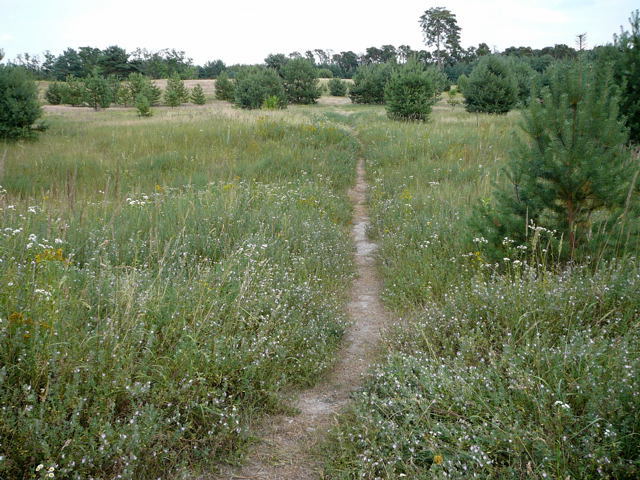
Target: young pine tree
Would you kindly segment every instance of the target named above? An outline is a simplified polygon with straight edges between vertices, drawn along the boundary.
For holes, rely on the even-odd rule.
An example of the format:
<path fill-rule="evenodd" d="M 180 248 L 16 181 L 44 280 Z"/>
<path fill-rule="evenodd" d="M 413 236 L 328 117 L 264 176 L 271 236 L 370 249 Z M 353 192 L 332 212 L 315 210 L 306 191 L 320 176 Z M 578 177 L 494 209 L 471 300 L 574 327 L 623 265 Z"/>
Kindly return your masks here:
<path fill-rule="evenodd" d="M 215 82 L 215 93 L 216 99 L 226 101 L 233 102 L 235 98 L 234 88 L 234 84 L 229 78 L 227 74 L 223 72 L 217 78 Z"/>
<path fill-rule="evenodd" d="M 159 87 L 153 84 L 149 78 L 139 73 L 131 73 L 128 78 L 128 87 L 130 91 L 130 98 L 135 102 L 139 94 L 141 94 L 146 97 L 151 105 L 156 105 L 159 101 L 162 93 Z"/>
<path fill-rule="evenodd" d="M 113 94 L 109 82 L 103 77 L 98 74 L 97 71 L 93 71 L 91 75 L 84 79 L 84 88 L 85 102 L 97 111 L 100 108 L 108 108 L 113 100 Z"/>
<path fill-rule="evenodd" d="M 176 107 L 188 101 L 189 97 L 189 93 L 182 79 L 178 75 L 174 75 L 168 79 L 167 86 L 164 93 L 165 103 L 172 107 Z"/>
<path fill-rule="evenodd" d="M 424 69 L 422 65 L 415 62 L 408 62 L 393 73 L 385 88 L 385 99 L 387 114 L 389 118 L 401 120 L 414 120 L 423 121 L 427 119 L 435 102 L 435 96 L 436 88 L 434 75 Z"/>
<path fill-rule="evenodd" d="M 620 83 L 622 87 L 621 102 L 621 112 L 625 118 L 630 132 L 630 139 L 633 143 L 640 144 L 640 10 L 636 10 L 630 16 L 631 32 L 624 31 L 620 36 L 616 38 L 616 45 L 621 51 L 620 63 L 617 67 L 617 74 L 620 78 Z"/>
<path fill-rule="evenodd" d="M 533 225 L 555 231 L 558 244 L 554 250 L 571 259 L 587 255 L 603 246 L 598 240 L 618 227 L 617 222 L 621 219 L 620 208 L 626 208 L 635 167 L 630 161 L 630 152 L 624 145 L 627 140 L 627 132 L 618 117 L 618 99 L 610 70 L 580 63 L 558 65 L 550 75 L 550 84 L 523 114 L 522 127 L 526 136 L 521 139 L 506 171 L 509 183 L 496 191 L 494 205 L 482 207 L 481 220 L 476 225 L 493 246 L 495 255 L 499 255 L 503 238 L 508 237 L 521 244 L 525 243 Z"/>
<path fill-rule="evenodd" d="M 196 84 L 196 86 L 192 89 L 191 94 L 191 98 L 194 104 L 199 105 L 204 105 L 206 102 L 206 98 L 203 90 L 200 84 Z"/>
<path fill-rule="evenodd" d="M 322 95 L 318 87 L 317 70 L 313 64 L 308 60 L 304 58 L 297 58 L 288 61 L 281 70 L 281 75 L 283 79 L 283 85 L 289 102 L 296 104 L 313 104 Z"/>
<path fill-rule="evenodd" d="M 137 95 L 135 101 L 135 105 L 139 116 L 144 117 L 148 117 L 152 116 L 151 103 L 147 97 L 141 93 Z"/>
<path fill-rule="evenodd" d="M 492 55 L 488 55 L 481 58 L 478 64 L 471 73 L 463 89 L 467 111 L 500 114 L 508 113 L 516 104 L 518 100 L 517 93 L 517 82 L 508 65 L 503 59 Z"/>
<path fill-rule="evenodd" d="M 346 95 L 348 90 L 346 82 L 339 78 L 331 78 L 328 83 L 328 87 L 330 95 L 334 96 L 338 96 L 342 97 Z"/>
<path fill-rule="evenodd" d="M 5 66 L 0 65 L 0 139 L 11 139 L 28 138 L 34 136 L 33 123 L 41 116 L 42 111 L 38 101 L 36 84 L 29 76 L 27 72 L 21 67 Z"/>

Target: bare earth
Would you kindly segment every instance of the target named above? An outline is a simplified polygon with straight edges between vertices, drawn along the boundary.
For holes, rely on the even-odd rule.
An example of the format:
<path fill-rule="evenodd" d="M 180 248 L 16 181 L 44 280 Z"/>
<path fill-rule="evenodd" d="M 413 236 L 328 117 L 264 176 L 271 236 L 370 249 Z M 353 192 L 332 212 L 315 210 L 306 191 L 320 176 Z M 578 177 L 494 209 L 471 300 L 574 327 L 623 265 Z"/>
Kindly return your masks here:
<path fill-rule="evenodd" d="M 333 424 L 336 415 L 349 401 L 350 394 L 361 386 L 363 375 L 376 355 L 383 331 L 389 323 L 389 319 L 380 301 L 381 282 L 377 274 L 373 254 L 378 246 L 367 239 L 366 231 L 370 222 L 366 204 L 366 189 L 364 160 L 360 159 L 357 166 L 357 184 L 349 193 L 354 206 L 352 236 L 356 247 L 355 258 L 358 276 L 352 286 L 347 312 L 353 324 L 347 333 L 343 349 L 338 354 L 337 364 L 327 378 L 315 387 L 300 394 L 295 406 L 300 412 L 294 416 L 276 415 L 264 425 L 259 435 L 262 441 L 249 454 L 243 467 L 238 468 L 226 467 L 218 476 L 212 477 L 218 479 L 303 480 L 320 479 L 322 459 L 312 453 L 313 448 Z"/>

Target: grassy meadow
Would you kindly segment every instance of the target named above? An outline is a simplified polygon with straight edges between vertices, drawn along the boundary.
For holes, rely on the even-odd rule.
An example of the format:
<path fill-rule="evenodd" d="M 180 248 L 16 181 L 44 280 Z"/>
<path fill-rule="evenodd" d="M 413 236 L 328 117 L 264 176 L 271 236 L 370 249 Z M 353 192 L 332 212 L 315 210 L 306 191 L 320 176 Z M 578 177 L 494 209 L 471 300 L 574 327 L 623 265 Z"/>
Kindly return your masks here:
<path fill-rule="evenodd" d="M 166 478 L 180 471 L 212 470 L 217 461 L 231 461 L 251 439 L 251 425 L 264 413 L 283 409 L 280 391 L 311 384 L 331 365 L 345 325 L 344 301 L 352 275 L 347 188 L 353 183 L 357 143 L 345 131 L 326 122 L 310 122 L 294 112 L 254 113 L 222 112 L 204 108 L 158 110 L 151 120 L 138 119 L 131 108 L 96 112 L 66 108 L 46 115 L 51 129 L 36 142 L 3 145 L 0 251 L 0 479 L 36 478 L 53 468 L 57 479 Z"/>
<path fill-rule="evenodd" d="M 435 108 L 430 124 L 395 123 L 384 118 L 382 108 L 372 108 L 345 119 L 359 132 L 370 180 L 371 236 L 379 242 L 379 267 L 384 283 L 384 301 L 398 322 L 388 335 L 386 353 L 334 430 L 327 455 L 326 477 L 331 479 L 524 478 L 584 479 L 589 478 L 631 479 L 640 476 L 639 438 L 640 430 L 640 268 L 635 247 L 624 258 L 596 265 L 555 266 L 547 249 L 551 232 L 532 227 L 528 244 L 516 245 L 506 237 L 511 254 L 496 263 L 487 262 L 482 253 L 485 240 L 469 228 L 476 204 L 491 201 L 492 186 L 505 180 L 502 168 L 511 151 L 519 117 L 517 111 L 504 116 L 476 115 L 441 105 Z"/>
<path fill-rule="evenodd" d="M 326 442 L 326 479 L 529 478 L 638 478 L 640 474 L 640 269 L 635 248 L 619 259 L 592 265 L 554 265 L 547 249 L 550 232 L 533 228 L 525 246 L 505 240 L 512 254 L 493 264 L 482 256 L 484 240 L 469 226 L 476 204 L 490 201 L 493 184 L 505 181 L 502 169 L 511 152 L 520 114 L 474 115 L 440 101 L 427 124 L 388 121 L 383 108 L 322 100 L 320 105 L 277 111 L 242 112 L 218 101 L 202 107 L 156 108 L 154 117 L 140 120 L 132 109 L 49 108 L 45 117 L 51 128 L 36 141 L 0 145 L 0 478 L 42 478 L 52 466 L 58 479 L 157 479 L 214 471 L 216 463 L 240 460 L 262 415 L 286 411 L 286 395 L 293 389 L 313 384 L 332 364 L 347 323 L 345 307 L 353 273 L 348 188 L 354 184 L 356 157 L 365 156 L 369 183 L 370 237 L 379 243 L 378 259 L 385 303 L 395 321 L 385 340 L 381 357 Z"/>

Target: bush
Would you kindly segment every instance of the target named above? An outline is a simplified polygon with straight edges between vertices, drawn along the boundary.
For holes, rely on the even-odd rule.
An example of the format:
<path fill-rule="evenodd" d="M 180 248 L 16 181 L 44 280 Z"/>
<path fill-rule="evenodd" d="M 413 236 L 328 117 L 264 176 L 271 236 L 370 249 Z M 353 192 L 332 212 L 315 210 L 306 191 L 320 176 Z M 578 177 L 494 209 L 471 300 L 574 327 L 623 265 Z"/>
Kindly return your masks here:
<path fill-rule="evenodd" d="M 41 116 L 42 111 L 38 102 L 36 83 L 28 75 L 24 69 L 17 67 L 0 66 L 0 138 L 10 139 L 27 138 L 32 137 L 34 131 L 32 127 L 36 120 Z"/>
<path fill-rule="evenodd" d="M 64 86 L 62 99 L 62 103 L 67 104 L 74 106 L 80 106 L 84 104 L 86 95 L 85 94 L 85 89 L 84 82 L 74 77 L 69 75 L 66 79 Z"/>
<path fill-rule="evenodd" d="M 393 66 L 390 64 L 374 64 L 359 67 L 353 78 L 354 82 L 349 91 L 349 96 L 354 103 L 367 104 L 384 104 L 384 91 L 387 81 L 390 79 L 393 72 Z"/>
<path fill-rule="evenodd" d="M 465 103 L 467 111 L 474 112 L 505 114 L 515 107 L 517 100 L 517 84 L 514 76 L 505 61 L 499 57 L 487 55 L 481 58 L 471 74 L 463 92 L 465 96 Z"/>
<path fill-rule="evenodd" d="M 285 91 L 289 102 L 296 104 L 314 104 L 320 95 L 317 78 L 317 70 L 309 60 L 301 58 L 297 58 L 287 62 L 282 69 L 281 74 Z"/>
<path fill-rule="evenodd" d="M 629 151 L 624 147 L 627 137 L 623 124 L 618 118 L 618 99 L 610 70 L 582 64 L 557 66 L 550 76 L 550 86 L 543 91 L 540 102 L 533 102 L 524 114 L 523 128 L 527 138 L 520 141 L 507 170 L 508 184 L 495 193 L 495 205 L 485 205 L 481 210 L 480 222 L 476 226 L 488 241 L 493 255 L 499 258 L 505 248 L 505 237 L 524 246 L 528 236 L 545 232 L 555 232 L 552 239 L 553 254 L 559 257 L 573 259 L 581 253 L 585 257 L 595 252 L 600 253 L 605 244 L 616 244 L 618 239 L 612 234 L 626 217 L 621 212 L 627 201 L 634 172 Z"/>
<path fill-rule="evenodd" d="M 162 94 L 161 89 L 155 85 L 153 83 L 149 78 L 142 74 L 138 73 L 131 73 L 128 78 L 128 87 L 130 91 L 130 98 L 136 100 L 141 93 L 148 100 L 151 105 L 157 105 Z"/>
<path fill-rule="evenodd" d="M 45 98 L 47 102 L 51 105 L 58 105 L 62 103 L 64 98 L 65 90 L 65 86 L 58 82 L 54 82 L 49 85 L 45 94 Z"/>
<path fill-rule="evenodd" d="M 215 82 L 215 95 L 216 99 L 226 101 L 233 102 L 235 98 L 234 83 L 229 79 L 228 74 L 223 72 L 217 78 Z"/>
<path fill-rule="evenodd" d="M 125 107 L 133 103 L 135 99 L 132 96 L 131 90 L 128 85 L 122 84 L 118 86 L 115 92 L 115 98 L 114 100 L 116 104 L 125 106 Z"/>
<path fill-rule="evenodd" d="M 113 93 L 108 81 L 99 75 L 94 71 L 91 75 L 84 80 L 84 90 L 83 94 L 85 102 L 96 110 L 100 108 L 108 108 L 113 100 Z"/>
<path fill-rule="evenodd" d="M 184 82 L 176 73 L 170 79 L 169 77 L 164 95 L 166 104 L 172 107 L 176 107 L 189 100 L 189 93 L 184 84 Z"/>
<path fill-rule="evenodd" d="M 333 73 L 330 69 L 326 68 L 320 68 L 318 69 L 317 70 L 317 77 L 320 78 L 332 78 L 334 77 Z"/>
<path fill-rule="evenodd" d="M 346 82 L 338 78 L 332 78 L 328 83 L 329 93 L 333 96 L 346 96 L 348 88 Z"/>
<path fill-rule="evenodd" d="M 464 74 L 463 74 L 458 77 L 457 84 L 457 86 L 460 92 L 464 95 L 465 89 L 467 87 L 468 83 L 468 77 Z"/>
<path fill-rule="evenodd" d="M 206 102 L 206 98 L 204 94 L 203 90 L 200 84 L 196 84 L 196 86 L 192 89 L 191 94 L 191 98 L 194 104 L 200 105 L 204 105 Z"/>
<path fill-rule="evenodd" d="M 417 63 L 410 62 L 395 71 L 385 88 L 385 98 L 387 114 L 391 119 L 410 120 L 419 120 L 423 121 L 427 119 L 435 98 L 435 76 L 429 72 L 425 71 L 423 66 Z"/>
<path fill-rule="evenodd" d="M 152 116 L 151 106 L 151 102 L 149 100 L 143 93 L 139 93 L 135 100 L 135 105 L 139 116 L 144 117 L 148 117 Z"/>
<path fill-rule="evenodd" d="M 271 69 L 257 68 L 254 68 L 239 72 L 235 87 L 235 104 L 241 108 L 252 109 L 260 109 L 267 98 L 273 96 L 278 98 L 278 104 L 280 108 L 286 107 L 286 96 L 282 81 L 280 77 L 275 70 Z"/>

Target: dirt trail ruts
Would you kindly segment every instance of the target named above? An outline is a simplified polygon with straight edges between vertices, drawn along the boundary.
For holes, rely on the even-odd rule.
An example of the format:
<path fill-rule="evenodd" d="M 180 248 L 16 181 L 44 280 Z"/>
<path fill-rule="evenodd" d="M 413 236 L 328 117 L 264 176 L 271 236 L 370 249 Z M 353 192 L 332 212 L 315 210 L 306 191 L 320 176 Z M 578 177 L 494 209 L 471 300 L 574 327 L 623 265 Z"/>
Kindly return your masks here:
<path fill-rule="evenodd" d="M 322 459 L 312 453 L 314 445 L 322 438 L 333 423 L 336 414 L 347 404 L 351 393 L 361 386 L 363 375 L 376 355 L 383 331 L 388 324 L 388 317 L 380 301 L 381 282 L 378 276 L 373 255 L 378 246 L 367 239 L 366 230 L 370 223 L 366 201 L 367 184 L 365 178 L 365 160 L 359 159 L 357 166 L 357 181 L 355 187 L 348 193 L 354 207 L 352 235 L 356 247 L 355 260 L 357 267 L 357 276 L 352 285 L 348 309 L 351 325 L 346 334 L 343 348 L 339 351 L 337 364 L 322 382 L 313 388 L 300 393 L 294 405 L 300 412 L 294 416 L 281 415 L 270 418 L 258 434 L 262 441 L 253 448 L 242 467 L 236 468 L 227 467 L 213 478 L 233 480 L 247 479 L 266 480 L 308 480 L 320 478 Z"/>

